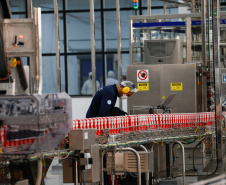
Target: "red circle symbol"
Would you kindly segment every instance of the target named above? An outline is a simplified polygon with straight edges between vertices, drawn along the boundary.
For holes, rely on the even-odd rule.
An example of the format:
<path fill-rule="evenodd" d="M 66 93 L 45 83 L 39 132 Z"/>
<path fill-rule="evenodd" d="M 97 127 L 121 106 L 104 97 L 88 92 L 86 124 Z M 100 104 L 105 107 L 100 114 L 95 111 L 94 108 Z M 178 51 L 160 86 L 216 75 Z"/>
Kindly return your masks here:
<path fill-rule="evenodd" d="M 140 72 L 139 70 L 138 77 L 140 80 L 146 80 L 148 76 L 147 71 L 143 70 L 141 70 Z"/>

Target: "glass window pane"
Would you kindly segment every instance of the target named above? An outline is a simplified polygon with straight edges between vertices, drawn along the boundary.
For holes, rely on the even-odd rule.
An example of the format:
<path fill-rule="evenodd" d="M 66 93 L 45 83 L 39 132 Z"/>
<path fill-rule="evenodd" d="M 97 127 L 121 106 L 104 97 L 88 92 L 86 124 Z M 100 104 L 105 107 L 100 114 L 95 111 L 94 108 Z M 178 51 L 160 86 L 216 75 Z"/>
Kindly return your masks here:
<path fill-rule="evenodd" d="M 105 34 L 106 42 L 106 47 L 107 51 L 112 50 L 117 50 L 117 23 L 116 12 L 114 11 L 104 12 L 105 22 L 105 30 L 106 36 Z M 122 51 L 128 51 L 129 49 L 129 16 L 133 14 L 133 10 L 129 11 L 121 11 L 120 14 L 121 35 L 121 43 Z"/>
<path fill-rule="evenodd" d="M 167 14 L 178 14 L 178 9 L 176 8 L 168 8 L 167 10 Z"/>
<path fill-rule="evenodd" d="M 90 52 L 91 47 L 90 26 L 90 14 L 89 12 L 86 12 L 82 13 L 67 13 L 67 30 L 68 48 L 68 52 L 72 53 L 77 52 Z M 99 12 L 95 13 L 95 43 L 96 51 L 100 50 L 101 48 L 101 17 Z"/>
<path fill-rule="evenodd" d="M 19 19 L 22 18 L 20 19 L 26 18 L 26 14 L 12 14 L 12 18 L 15 19 Z"/>
<path fill-rule="evenodd" d="M 151 0 L 151 7 L 162 6 L 163 6 L 164 2 L 163 1 L 159 1 L 159 0 L 158 1 L 154 0 Z M 142 5 L 143 7 L 147 7 L 147 0 L 142 0 Z"/>
<path fill-rule="evenodd" d="M 50 14 L 43 14 L 41 15 L 42 21 L 42 53 L 55 53 L 55 23 L 54 14 L 52 13 Z M 63 15 L 61 12 L 59 15 L 59 29 L 60 51 L 63 52 L 64 52 L 64 44 L 63 46 L 64 41 L 64 37 L 63 22 Z"/>
<path fill-rule="evenodd" d="M 105 70 L 106 74 L 106 81 L 105 85 L 110 85 L 113 83 L 111 82 L 117 83 L 119 83 L 115 81 L 118 81 L 118 61 L 117 54 L 108 54 L 106 58 L 107 58 L 106 66 Z M 122 71 L 122 81 L 125 81 L 126 79 L 126 73 L 127 75 L 126 69 L 127 65 L 129 65 L 130 64 L 129 59 L 129 54 L 123 54 L 121 55 Z M 111 80 L 114 78 L 116 80 Z M 110 79 L 109 77 L 110 74 Z M 112 72 L 109 72 L 110 71 Z M 107 80 L 108 79 L 110 80 Z"/>
<path fill-rule="evenodd" d="M 42 53 L 55 53 L 55 29 L 54 18 L 54 14 L 42 14 L 41 19 L 42 17 Z"/>
<path fill-rule="evenodd" d="M 106 72 L 105 77 L 105 81 L 106 79 L 105 83 L 106 87 L 108 85 L 118 84 L 118 61 L 117 54 L 108 54 L 107 56 L 106 54 L 106 59 L 107 59 L 106 63 L 105 67 L 106 65 L 105 72 Z"/>
<path fill-rule="evenodd" d="M 89 55 L 78 55 L 76 56 L 68 56 L 68 91 L 69 95 L 91 95 L 92 93 L 92 81 L 89 75 L 90 72 L 92 71 L 91 66 L 91 56 Z M 96 58 L 96 71 L 97 89 L 99 90 L 101 87 L 103 83 L 103 68 L 101 56 L 97 55 Z"/>
<path fill-rule="evenodd" d="M 89 10 L 90 8 L 89 0 L 65 0 L 66 4 L 66 10 L 75 10 L 84 9 Z M 99 9 L 100 7 L 100 0 L 94 0 L 94 7 L 95 9 Z"/>
<path fill-rule="evenodd" d="M 63 2 L 64 4 L 63 0 L 58 0 L 58 10 L 63 10 Z"/>
<path fill-rule="evenodd" d="M 33 7 L 40 7 L 41 9 L 41 11 L 53 11 L 54 9 L 54 5 L 53 0 L 33 0 L 32 3 Z"/>
<path fill-rule="evenodd" d="M 130 59 L 129 54 L 122 54 L 121 58 L 122 56 L 121 61 L 122 59 L 122 81 L 125 81 L 126 79 L 127 72 L 126 69 L 127 65 L 131 64 L 130 63 Z"/>
<path fill-rule="evenodd" d="M 25 0 L 18 0 L 20 1 L 16 0 L 9 0 L 10 8 L 11 8 L 11 12 L 25 12 L 26 11 L 26 7 Z"/>
<path fill-rule="evenodd" d="M 56 57 L 54 56 L 46 56 L 42 57 L 42 67 L 43 83 L 43 87 L 42 92 L 45 93 L 56 93 L 57 91 L 56 71 Z"/>
<path fill-rule="evenodd" d="M 29 65 L 29 57 L 21 57 L 22 64 L 25 65 Z"/>
<path fill-rule="evenodd" d="M 162 9 L 152 9 L 151 12 L 152 15 L 160 15 L 164 14 L 164 10 Z M 145 15 L 147 15 L 147 10 L 142 10 L 142 14 Z"/>
<path fill-rule="evenodd" d="M 120 8 L 133 8 L 134 3 L 132 2 L 134 1 L 124 0 L 120 0 Z M 113 0 L 105 0 L 105 4 L 104 8 L 116 8 L 116 1 L 115 0 L 111 1 Z"/>
<path fill-rule="evenodd" d="M 54 9 L 54 0 L 33 0 L 32 4 L 34 8 L 35 7 L 40 7 L 41 9 L 41 11 L 53 11 Z M 58 8 L 59 10 L 63 10 L 63 0 L 58 0 Z"/>

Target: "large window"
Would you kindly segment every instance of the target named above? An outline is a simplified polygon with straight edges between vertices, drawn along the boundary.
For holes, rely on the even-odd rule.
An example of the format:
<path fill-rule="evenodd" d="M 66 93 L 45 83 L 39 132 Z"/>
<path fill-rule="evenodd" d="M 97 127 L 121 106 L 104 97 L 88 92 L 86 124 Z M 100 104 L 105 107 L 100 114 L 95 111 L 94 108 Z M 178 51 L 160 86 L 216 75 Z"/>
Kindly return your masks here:
<path fill-rule="evenodd" d="M 83 93 L 84 83 L 88 84 L 90 79 L 91 65 L 91 50 L 90 27 L 90 10 L 89 0 L 58 0 L 59 14 L 59 30 L 60 50 L 61 92 L 66 91 L 70 96 L 79 95 L 91 95 L 90 93 L 86 94 Z M 96 59 L 96 76 L 98 87 L 99 88 L 103 87 L 106 83 L 109 71 L 114 71 L 110 73 L 118 81 L 117 35 L 116 12 L 116 1 L 112 0 L 94 0 L 95 14 L 95 37 Z M 43 93 L 53 93 L 57 91 L 55 45 L 54 5 L 52 0 L 32 0 L 33 7 L 40 7 L 42 12 L 42 51 L 43 55 L 42 59 L 43 67 Z M 121 19 L 122 73 L 122 77 L 120 78 L 126 79 L 126 67 L 129 63 L 129 22 L 128 17 L 135 14 L 133 8 L 133 0 L 120 0 L 120 6 L 121 10 L 120 15 Z M 27 0 L 9 0 L 13 17 L 14 18 L 26 18 L 28 13 L 26 8 L 27 4 Z M 138 15 L 146 14 L 147 10 L 147 0 L 139 1 L 139 6 Z M 157 4 L 156 7 L 153 0 L 152 7 L 158 10 L 163 6 L 163 3 Z M 29 62 L 24 62 L 29 65 Z"/>

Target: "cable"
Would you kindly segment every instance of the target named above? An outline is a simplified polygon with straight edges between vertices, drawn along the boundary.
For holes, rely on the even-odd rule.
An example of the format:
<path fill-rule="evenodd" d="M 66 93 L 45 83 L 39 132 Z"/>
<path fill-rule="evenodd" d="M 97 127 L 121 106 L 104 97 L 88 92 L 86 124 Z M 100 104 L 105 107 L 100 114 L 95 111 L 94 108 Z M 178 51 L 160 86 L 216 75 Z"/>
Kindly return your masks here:
<path fill-rule="evenodd" d="M 206 141 L 207 135 L 204 139 L 204 144 L 208 146 L 209 146 L 213 143 L 213 139 L 211 135 L 210 137 L 211 139 L 210 143 L 206 143 Z"/>
<path fill-rule="evenodd" d="M 105 136 L 105 140 L 101 143 L 104 144 L 105 144 L 107 140 L 107 134 L 103 135 Z"/>
<path fill-rule="evenodd" d="M 195 151 L 195 149 L 200 145 L 205 138 L 204 138 L 194 147 L 193 152 L 193 168 L 196 172 L 197 170 L 195 167 L 195 163 L 194 165 L 195 161 L 195 157 L 194 159 Z"/>
<path fill-rule="evenodd" d="M 44 168 L 41 180 L 43 181 L 44 175 L 45 177 L 46 169 L 46 165 L 44 157 L 43 158 L 43 164 Z"/>
<path fill-rule="evenodd" d="M 134 173 L 134 176 L 132 173 L 134 172 L 130 172 L 130 176 L 135 177 L 133 178 L 137 178 L 137 173 Z"/>
<path fill-rule="evenodd" d="M 4 51 L 7 61 L 7 69 L 8 71 L 7 76 L 1 79 L 0 78 L 1 82 L 3 80 L 9 79 L 8 78 L 10 75 L 10 68 L 9 63 L 8 56 L 6 52 L 8 50 L 12 48 L 13 47 L 17 47 L 17 45 L 13 45 L 13 46 L 8 48 Z"/>
<path fill-rule="evenodd" d="M 197 139 L 197 137 L 194 137 L 194 140 L 193 138 L 189 140 L 185 139 L 184 138 L 182 143 L 184 144 L 188 144 L 186 145 L 194 143 Z"/>

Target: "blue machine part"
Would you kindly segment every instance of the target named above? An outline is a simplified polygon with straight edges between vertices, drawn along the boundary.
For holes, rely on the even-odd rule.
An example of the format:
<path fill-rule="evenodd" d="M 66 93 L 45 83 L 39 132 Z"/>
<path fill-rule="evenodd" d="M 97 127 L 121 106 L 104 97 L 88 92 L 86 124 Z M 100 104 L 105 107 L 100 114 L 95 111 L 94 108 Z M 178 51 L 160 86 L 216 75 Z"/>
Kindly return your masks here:
<path fill-rule="evenodd" d="M 185 21 L 175 21 L 173 22 L 159 22 L 143 23 L 133 23 L 133 28 L 137 28 L 150 27 L 160 27 L 175 26 L 183 26 L 187 25 L 185 23 Z M 191 24 L 193 26 L 197 26 L 201 25 L 201 21 L 192 21 Z M 226 19 L 222 19 L 221 21 L 220 19 L 220 24 L 226 24 Z"/>

